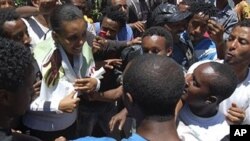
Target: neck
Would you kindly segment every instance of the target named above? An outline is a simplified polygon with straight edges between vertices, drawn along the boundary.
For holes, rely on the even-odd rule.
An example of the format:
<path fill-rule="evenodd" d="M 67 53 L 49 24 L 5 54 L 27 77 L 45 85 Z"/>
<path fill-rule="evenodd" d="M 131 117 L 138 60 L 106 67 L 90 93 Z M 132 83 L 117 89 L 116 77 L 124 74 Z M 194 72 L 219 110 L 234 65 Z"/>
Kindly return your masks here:
<path fill-rule="evenodd" d="M 67 57 L 72 67 L 74 66 L 74 59 L 73 55 L 69 54 L 66 52 Z"/>
<path fill-rule="evenodd" d="M 176 126 L 174 118 L 171 119 L 166 121 L 148 120 L 145 119 L 142 121 L 137 129 L 137 133 L 143 137 L 148 140 L 166 141 L 170 140 L 173 141 L 180 141 L 176 130 Z"/>
<path fill-rule="evenodd" d="M 48 28 L 49 28 L 49 16 L 48 15 L 44 15 L 38 14 L 40 15 L 34 16 L 37 21 L 44 26 Z"/>
<path fill-rule="evenodd" d="M 189 107 L 192 113 L 197 116 L 205 118 L 211 117 L 217 114 L 218 110 L 216 107 L 217 107 L 216 103 L 210 103 L 212 104 L 197 107 L 196 105 L 196 107 L 192 107 L 191 104 Z"/>
<path fill-rule="evenodd" d="M 240 83 L 245 80 L 249 72 L 249 69 L 247 65 L 242 66 L 236 65 L 230 65 L 231 67 L 234 71 L 237 76 L 238 80 L 238 83 Z"/>

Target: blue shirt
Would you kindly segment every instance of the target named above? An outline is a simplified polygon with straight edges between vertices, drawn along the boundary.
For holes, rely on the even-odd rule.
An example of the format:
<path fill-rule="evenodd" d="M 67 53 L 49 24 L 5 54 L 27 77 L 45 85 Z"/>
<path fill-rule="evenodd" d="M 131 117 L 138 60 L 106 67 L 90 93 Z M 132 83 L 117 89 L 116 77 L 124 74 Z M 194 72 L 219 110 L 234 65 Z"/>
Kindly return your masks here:
<path fill-rule="evenodd" d="M 109 137 L 105 137 L 99 138 L 93 137 L 87 136 L 89 137 L 84 137 L 74 140 L 71 141 L 117 141 L 114 139 Z M 148 141 L 139 135 L 135 133 L 133 133 L 132 136 L 131 136 L 127 139 L 123 139 L 120 141 Z"/>
<path fill-rule="evenodd" d="M 217 58 L 216 46 L 214 42 L 209 38 L 208 37 L 204 37 L 201 41 L 194 46 L 193 47 L 195 54 L 195 55 L 198 60 L 198 61 L 207 60 L 216 60 Z M 180 41 L 185 44 L 190 46 L 188 42 L 189 40 L 191 43 L 191 40 L 190 40 L 186 31 L 184 31 L 184 32 L 180 34 Z"/>
<path fill-rule="evenodd" d="M 147 140 L 138 134 L 134 133 L 133 132 L 132 136 L 131 136 L 127 139 L 123 139 L 120 141 L 147 141 Z"/>
<path fill-rule="evenodd" d="M 100 138 L 88 136 L 86 137 L 79 138 L 75 140 L 71 140 L 74 141 L 117 141 L 115 139 L 108 137 L 102 137 Z"/>

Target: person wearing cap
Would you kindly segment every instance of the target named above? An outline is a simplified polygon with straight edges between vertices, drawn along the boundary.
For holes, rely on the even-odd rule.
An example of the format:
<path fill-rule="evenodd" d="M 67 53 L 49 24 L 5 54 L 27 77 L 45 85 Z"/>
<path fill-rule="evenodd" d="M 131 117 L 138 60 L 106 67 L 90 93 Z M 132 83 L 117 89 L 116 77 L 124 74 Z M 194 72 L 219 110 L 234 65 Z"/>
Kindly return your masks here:
<path fill-rule="evenodd" d="M 155 17 L 152 22 L 152 23 L 164 26 L 168 30 L 172 32 L 174 39 L 173 58 L 181 65 L 185 68 L 188 69 L 191 65 L 197 61 L 202 60 L 213 60 L 217 58 L 216 47 L 214 42 L 210 38 L 202 36 L 208 30 L 207 26 L 207 22 L 210 17 L 216 15 L 216 9 L 212 4 L 208 4 L 203 2 L 192 2 L 188 11 L 180 12 L 175 5 L 167 4 L 163 4 L 158 6 L 152 13 L 152 17 Z M 180 25 L 175 22 L 179 21 Z M 187 26 L 186 23 L 183 22 L 187 22 Z"/>
<path fill-rule="evenodd" d="M 179 47 L 180 42 L 179 38 L 179 34 L 186 30 L 188 21 L 189 21 L 192 16 L 192 13 L 188 11 L 181 12 L 176 5 L 171 4 L 167 3 L 163 3 L 159 5 L 158 5 L 153 11 L 148 21 L 147 25 L 148 27 L 153 26 L 161 26 L 165 28 L 167 30 L 171 32 L 173 39 L 173 59 L 181 65 L 187 68 L 186 66 L 190 66 L 194 61 L 192 60 L 194 56 L 190 56 L 191 52 L 189 51 L 188 53 L 187 48 L 183 48 Z M 181 57 L 177 57 L 175 56 L 183 56 Z"/>

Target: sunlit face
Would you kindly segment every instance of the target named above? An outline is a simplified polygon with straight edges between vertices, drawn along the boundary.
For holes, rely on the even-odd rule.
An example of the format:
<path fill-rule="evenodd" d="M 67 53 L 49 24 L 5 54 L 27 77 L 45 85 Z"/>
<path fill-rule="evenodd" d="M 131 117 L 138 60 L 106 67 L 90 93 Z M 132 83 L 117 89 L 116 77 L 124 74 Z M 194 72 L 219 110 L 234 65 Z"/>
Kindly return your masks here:
<path fill-rule="evenodd" d="M 186 79 L 186 83 L 187 83 L 186 89 L 188 96 L 187 101 L 191 107 L 192 106 L 197 107 L 203 105 L 209 96 L 210 92 L 209 84 L 210 80 L 215 78 L 216 76 L 217 78 L 216 73 L 211 66 L 207 63 L 199 66 L 195 69 L 192 75 L 187 75 Z"/>
<path fill-rule="evenodd" d="M 15 7 L 15 4 L 13 0 L 0 0 L 0 8 L 6 8 Z"/>
<path fill-rule="evenodd" d="M 207 30 L 208 29 L 207 22 L 209 18 L 209 16 L 205 16 L 204 14 L 200 13 L 199 14 L 195 14 L 189 22 L 188 25 L 187 31 L 191 40 L 194 42 L 198 42 L 205 36 L 203 36 L 204 34 Z"/>
<path fill-rule="evenodd" d="M 172 48 L 171 50 L 169 46 L 167 46 L 165 38 L 161 36 L 155 35 L 151 36 L 145 36 L 142 40 L 142 46 L 144 53 L 147 53 L 161 55 L 165 55 L 170 56 L 171 52 L 172 54 Z"/>
<path fill-rule="evenodd" d="M 53 33 L 53 38 L 60 43 L 68 55 L 77 55 L 81 54 L 83 45 L 85 41 L 86 37 L 86 30 L 87 26 L 86 22 L 82 19 L 75 19 L 77 20 L 69 21 L 63 21 L 61 25 L 61 29 L 60 33 Z"/>
<path fill-rule="evenodd" d="M 238 26 L 234 28 L 233 29 L 226 43 L 227 47 L 225 58 L 225 62 L 229 64 L 240 64 L 248 66 L 250 63 L 250 27 L 242 27 Z"/>
<path fill-rule="evenodd" d="M 127 16 L 128 14 L 128 10 L 127 1 L 125 0 L 112 0 L 111 2 L 112 6 L 118 6 L 120 10 L 126 13 Z"/>
<path fill-rule="evenodd" d="M 118 32 L 119 32 L 120 28 L 120 24 L 117 22 L 110 19 L 106 17 L 104 17 L 101 25 L 101 31 L 104 31 L 106 35 L 104 36 L 108 39 L 115 39 Z"/>
<path fill-rule="evenodd" d="M 10 21 L 6 21 L 3 26 L 3 27 L 5 34 L 6 37 L 14 40 L 20 42 L 22 42 L 25 46 L 30 47 L 30 42 L 31 40 L 28 34 L 26 25 L 25 24 L 21 19 L 17 19 L 19 20 L 14 21 L 16 20 Z"/>

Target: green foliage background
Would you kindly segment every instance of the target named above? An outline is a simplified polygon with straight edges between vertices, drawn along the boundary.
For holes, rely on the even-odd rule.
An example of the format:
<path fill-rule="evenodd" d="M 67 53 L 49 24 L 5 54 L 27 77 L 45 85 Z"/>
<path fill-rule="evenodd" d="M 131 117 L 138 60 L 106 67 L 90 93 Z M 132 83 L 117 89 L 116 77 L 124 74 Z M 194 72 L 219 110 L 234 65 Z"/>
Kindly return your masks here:
<path fill-rule="evenodd" d="M 26 0 L 14 0 L 16 5 L 17 6 L 26 5 Z"/>

